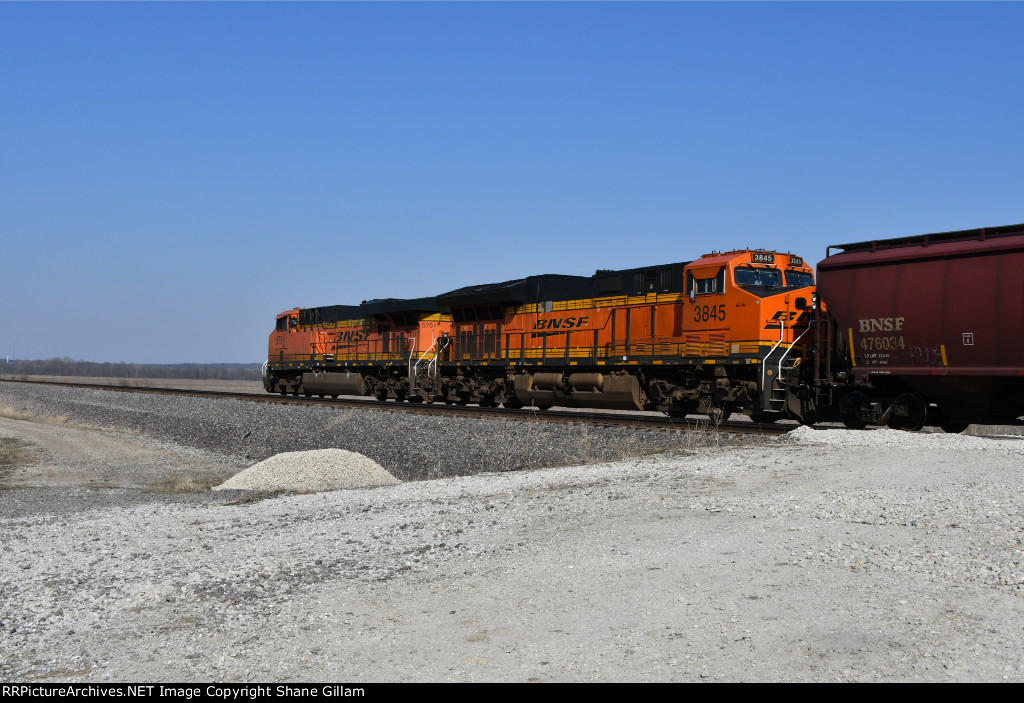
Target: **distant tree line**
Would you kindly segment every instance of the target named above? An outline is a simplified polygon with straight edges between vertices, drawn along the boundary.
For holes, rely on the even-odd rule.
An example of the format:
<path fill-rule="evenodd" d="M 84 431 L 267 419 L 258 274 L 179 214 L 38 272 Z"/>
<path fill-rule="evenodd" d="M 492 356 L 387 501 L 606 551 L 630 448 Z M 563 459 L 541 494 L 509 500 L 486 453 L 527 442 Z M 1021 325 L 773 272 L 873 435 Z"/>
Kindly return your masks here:
<path fill-rule="evenodd" d="M 39 375 L 126 378 L 160 378 L 238 380 L 260 380 L 262 376 L 262 363 L 231 363 L 209 364 L 190 363 L 176 364 L 148 364 L 77 361 L 66 357 L 43 360 L 19 360 L 6 363 L 0 358 L 0 375 Z"/>

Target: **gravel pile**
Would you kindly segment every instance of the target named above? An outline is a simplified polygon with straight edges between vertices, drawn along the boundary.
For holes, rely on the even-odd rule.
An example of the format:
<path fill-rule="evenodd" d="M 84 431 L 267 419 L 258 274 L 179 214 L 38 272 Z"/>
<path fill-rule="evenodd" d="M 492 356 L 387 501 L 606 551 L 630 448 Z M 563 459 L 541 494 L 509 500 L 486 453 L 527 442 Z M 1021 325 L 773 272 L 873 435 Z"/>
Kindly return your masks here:
<path fill-rule="evenodd" d="M 865 447 L 913 449 L 930 449 L 943 448 L 949 450 L 972 449 L 987 451 L 1006 451 L 1014 453 L 1021 453 L 1019 438 L 1007 435 L 1006 442 L 995 441 L 989 436 L 975 436 L 964 434 L 949 434 L 937 432 L 909 432 L 882 427 L 848 431 L 834 427 L 813 427 L 801 426 L 776 439 L 780 441 L 791 442 L 832 447 L 838 449 Z M 1006 427 L 999 429 L 1011 431 L 1018 428 Z"/>
<path fill-rule="evenodd" d="M 258 463 L 234 476 L 212 490 L 241 490 L 314 492 L 344 489 L 371 488 L 394 485 L 401 483 L 376 463 L 360 454 L 339 449 L 326 449 L 282 453 Z"/>
<path fill-rule="evenodd" d="M 366 410 L 343 409 L 107 391 L 0 382 L 0 404 L 39 415 L 68 417 L 73 423 L 141 434 L 140 440 L 158 446 L 160 441 L 212 451 L 248 464 L 280 453 L 339 447 L 366 456 L 402 481 L 615 460 L 642 453 L 716 445 L 732 440 L 715 432 L 679 433 L 581 425 L 558 425 L 541 422 L 442 417 L 389 411 L 369 403 Z"/>

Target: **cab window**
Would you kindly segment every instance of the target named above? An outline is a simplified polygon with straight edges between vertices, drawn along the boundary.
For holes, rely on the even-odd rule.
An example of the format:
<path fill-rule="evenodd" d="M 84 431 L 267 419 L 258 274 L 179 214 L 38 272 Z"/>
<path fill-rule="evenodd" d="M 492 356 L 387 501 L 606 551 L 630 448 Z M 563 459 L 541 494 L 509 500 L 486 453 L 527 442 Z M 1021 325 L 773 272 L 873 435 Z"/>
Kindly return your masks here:
<path fill-rule="evenodd" d="M 786 286 L 803 287 L 814 286 L 813 274 L 804 271 L 790 270 L 785 270 Z"/>
<path fill-rule="evenodd" d="M 735 270 L 735 280 L 738 285 L 746 285 L 770 287 L 782 287 L 782 273 L 777 268 L 767 268 L 737 267 Z"/>
<path fill-rule="evenodd" d="M 724 292 L 725 282 L 725 270 L 723 267 L 715 276 L 706 278 L 696 278 L 692 272 L 687 272 L 687 291 L 693 292 L 697 295 L 714 294 Z"/>

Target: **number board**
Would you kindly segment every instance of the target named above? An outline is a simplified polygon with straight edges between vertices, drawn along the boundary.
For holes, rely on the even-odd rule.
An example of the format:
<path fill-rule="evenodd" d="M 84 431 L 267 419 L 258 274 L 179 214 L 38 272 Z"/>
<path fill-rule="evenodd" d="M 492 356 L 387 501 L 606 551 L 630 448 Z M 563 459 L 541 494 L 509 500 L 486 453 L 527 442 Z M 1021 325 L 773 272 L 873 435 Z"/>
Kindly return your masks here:
<path fill-rule="evenodd" d="M 802 266 L 804 262 L 803 261 L 802 257 L 796 256 L 790 256 L 790 261 L 789 266 Z"/>
<path fill-rule="evenodd" d="M 751 260 L 756 263 L 767 263 L 769 264 L 774 263 L 774 254 L 759 252 L 753 252 L 751 256 Z"/>

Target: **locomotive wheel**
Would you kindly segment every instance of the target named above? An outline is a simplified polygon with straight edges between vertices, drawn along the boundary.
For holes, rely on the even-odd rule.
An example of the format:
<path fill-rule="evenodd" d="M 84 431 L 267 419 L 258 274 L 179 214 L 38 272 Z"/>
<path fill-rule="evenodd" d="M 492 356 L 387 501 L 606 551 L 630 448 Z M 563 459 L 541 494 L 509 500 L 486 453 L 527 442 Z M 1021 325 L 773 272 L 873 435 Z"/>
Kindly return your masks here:
<path fill-rule="evenodd" d="M 952 434 L 959 434 L 966 430 L 970 423 L 951 422 L 940 425 L 940 427 L 945 433 Z"/>
<path fill-rule="evenodd" d="M 683 400 L 673 405 L 667 410 L 663 411 L 670 417 L 678 419 L 684 418 L 690 414 L 699 414 L 699 402 L 691 400 Z"/>
<path fill-rule="evenodd" d="M 717 425 L 727 420 L 731 416 L 732 412 L 731 408 L 727 406 L 721 407 L 713 407 L 709 410 L 708 415 L 709 418 L 713 424 Z"/>
<path fill-rule="evenodd" d="M 863 392 L 855 391 L 844 396 L 840 404 L 840 416 L 842 421 L 847 428 L 854 429 L 862 429 L 866 426 L 866 422 L 859 416 L 860 409 L 863 403 L 867 401 L 867 397 Z"/>
<path fill-rule="evenodd" d="M 780 419 L 781 419 L 781 414 L 773 413 L 757 413 L 750 416 L 751 420 L 756 423 L 769 424 L 774 423 Z"/>

